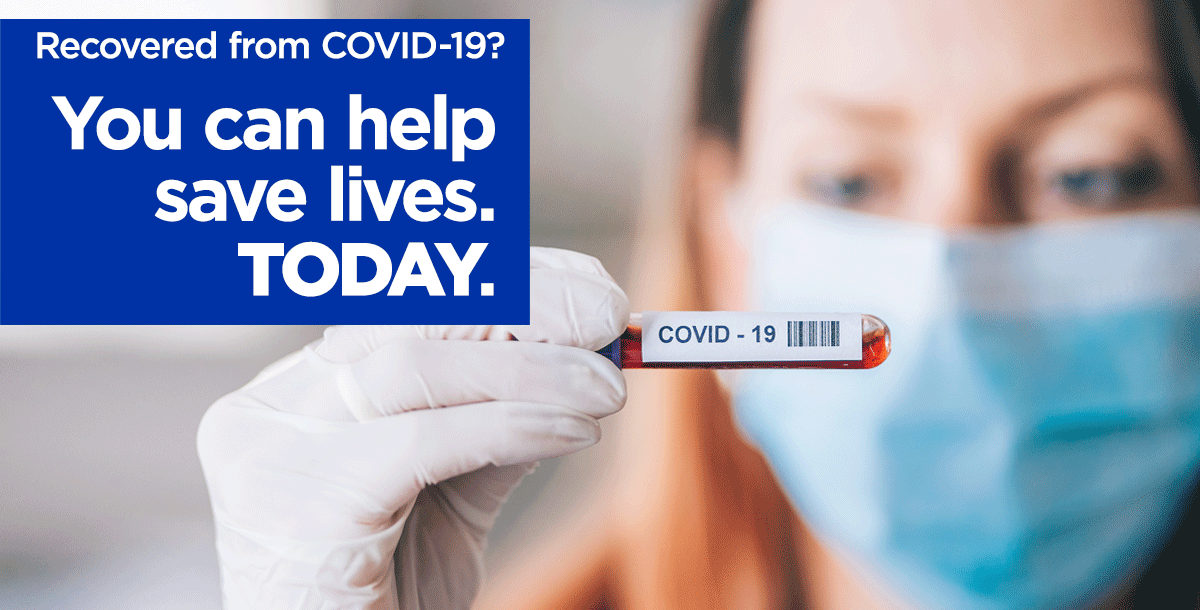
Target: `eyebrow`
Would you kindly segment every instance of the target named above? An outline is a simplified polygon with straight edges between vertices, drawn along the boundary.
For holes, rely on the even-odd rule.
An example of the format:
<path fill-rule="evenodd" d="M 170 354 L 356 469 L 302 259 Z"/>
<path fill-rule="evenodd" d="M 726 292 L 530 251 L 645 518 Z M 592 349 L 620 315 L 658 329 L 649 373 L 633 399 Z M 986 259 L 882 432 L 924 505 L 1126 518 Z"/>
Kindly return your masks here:
<path fill-rule="evenodd" d="M 1061 115 L 1089 100 L 1102 94 L 1115 90 L 1144 88 L 1148 89 L 1156 87 L 1161 81 L 1147 72 L 1121 72 L 1080 82 L 1055 95 L 1029 106 L 1017 116 L 1021 123 L 1042 123 Z"/>
<path fill-rule="evenodd" d="M 1076 83 L 1061 91 L 1030 104 L 1016 114 L 1017 122 L 1023 124 L 1044 122 L 1062 114 L 1095 97 L 1113 90 L 1136 88 L 1155 88 L 1161 81 L 1148 72 L 1122 72 L 1110 74 Z M 801 97 L 803 102 L 819 106 L 854 122 L 869 124 L 882 128 L 895 129 L 903 127 L 909 120 L 905 111 L 898 107 L 856 101 L 819 94 L 806 94 Z"/>
<path fill-rule="evenodd" d="M 907 122 L 907 115 L 903 110 L 897 107 L 854 101 L 821 94 L 807 94 L 802 96 L 802 101 L 814 105 L 819 106 L 835 114 L 841 115 L 850 121 L 868 124 L 880 127 L 893 129 L 903 127 Z"/>

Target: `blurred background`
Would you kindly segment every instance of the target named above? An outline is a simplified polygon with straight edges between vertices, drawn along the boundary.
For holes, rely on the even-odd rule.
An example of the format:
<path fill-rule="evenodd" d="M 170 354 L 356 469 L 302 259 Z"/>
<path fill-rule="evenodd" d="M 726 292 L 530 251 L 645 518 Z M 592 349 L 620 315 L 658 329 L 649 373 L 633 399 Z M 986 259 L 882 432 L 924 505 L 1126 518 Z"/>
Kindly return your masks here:
<path fill-rule="evenodd" d="M 181 609 L 219 607 L 218 576 L 208 498 L 194 446 L 195 429 L 211 401 L 247 382 L 261 367 L 320 336 L 320 327 L 0 327 L 0 608 Z M 264 0 L 179 1 L 121 0 L 36 3 L 1 0 L 0 18 L 527 18 L 531 20 L 531 243 L 569 248 L 596 255 L 619 280 L 626 281 L 634 218 L 656 162 L 666 153 L 678 115 L 678 92 L 690 67 L 693 0 L 508 1 Z M 531 533 L 570 513 L 605 465 L 605 442 L 572 457 L 543 463 L 511 499 L 490 542 L 488 561 L 493 569 L 504 563 Z"/>

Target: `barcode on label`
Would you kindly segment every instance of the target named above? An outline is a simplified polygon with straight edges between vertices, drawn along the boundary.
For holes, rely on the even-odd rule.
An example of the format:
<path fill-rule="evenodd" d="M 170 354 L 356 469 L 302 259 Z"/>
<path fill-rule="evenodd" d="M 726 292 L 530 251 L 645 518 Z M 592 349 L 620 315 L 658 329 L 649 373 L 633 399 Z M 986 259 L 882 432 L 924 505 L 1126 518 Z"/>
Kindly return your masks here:
<path fill-rule="evenodd" d="M 840 347 L 840 321 L 834 321 L 787 321 L 787 328 L 788 333 L 787 343 L 788 347 Z"/>

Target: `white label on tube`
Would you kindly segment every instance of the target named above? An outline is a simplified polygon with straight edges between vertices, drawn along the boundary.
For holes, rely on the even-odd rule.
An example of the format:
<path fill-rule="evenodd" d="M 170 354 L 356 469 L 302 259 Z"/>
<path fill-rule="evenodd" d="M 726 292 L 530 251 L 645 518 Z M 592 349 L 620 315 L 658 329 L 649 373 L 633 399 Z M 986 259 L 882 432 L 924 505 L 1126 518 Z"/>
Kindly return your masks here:
<path fill-rule="evenodd" d="M 683 363 L 815 361 L 862 361 L 862 323 L 860 314 L 832 313 L 674 312 L 642 312 L 642 362 Z"/>

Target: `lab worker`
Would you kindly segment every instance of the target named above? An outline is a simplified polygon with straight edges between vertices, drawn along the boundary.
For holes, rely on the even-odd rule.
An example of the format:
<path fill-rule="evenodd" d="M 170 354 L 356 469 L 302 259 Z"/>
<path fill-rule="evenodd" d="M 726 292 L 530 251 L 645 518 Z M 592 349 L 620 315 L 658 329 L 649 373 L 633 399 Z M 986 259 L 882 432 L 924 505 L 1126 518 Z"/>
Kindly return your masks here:
<path fill-rule="evenodd" d="M 626 376 L 594 351 L 618 336 L 629 319 L 630 299 L 595 260 L 572 251 L 531 250 L 531 325 L 520 327 L 344 327 L 277 363 L 211 407 L 199 427 L 199 449 L 212 501 L 226 608 L 689 608 L 920 609 L 1195 608 L 1200 597 L 1200 515 L 1193 505 L 1200 462 L 1200 220 L 1196 9 L 1191 2 L 1114 0 L 715 0 L 701 27 L 693 108 L 675 188 L 647 204 L 632 303 L 639 310 L 855 311 L 878 315 L 892 326 L 893 353 L 886 364 L 868 371 L 640 371 Z M 482 588 L 482 545 L 505 499 L 536 460 L 575 452 L 600 440 L 597 421 L 622 409 L 620 446 L 601 494 Z"/>

